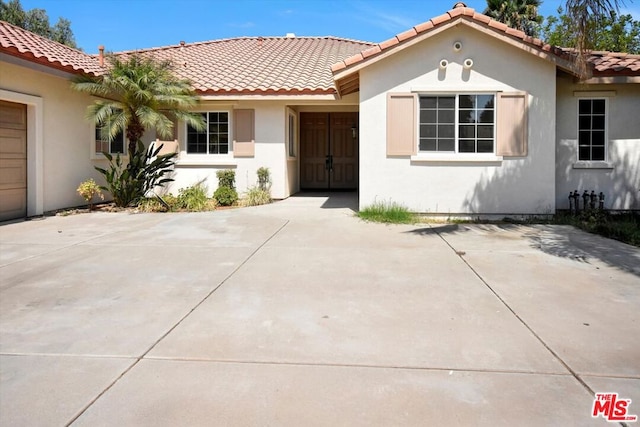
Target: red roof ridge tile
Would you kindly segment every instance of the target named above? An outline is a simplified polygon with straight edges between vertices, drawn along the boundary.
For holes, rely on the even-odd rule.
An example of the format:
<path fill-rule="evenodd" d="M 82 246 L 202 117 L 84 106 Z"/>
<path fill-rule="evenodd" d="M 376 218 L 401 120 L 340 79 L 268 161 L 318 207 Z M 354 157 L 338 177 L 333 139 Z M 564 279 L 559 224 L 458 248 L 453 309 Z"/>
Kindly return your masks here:
<path fill-rule="evenodd" d="M 111 52 L 116 55 L 128 55 L 138 53 L 147 53 L 155 51 L 168 50 L 179 48 L 186 48 L 229 42 L 244 40 L 263 40 L 261 41 L 270 40 L 330 40 L 342 42 L 346 42 L 368 46 L 375 46 L 375 43 L 353 39 L 334 36 L 297 36 L 293 37 L 283 36 L 241 36 L 237 37 L 232 37 L 202 41 L 181 43 L 154 47 Z"/>

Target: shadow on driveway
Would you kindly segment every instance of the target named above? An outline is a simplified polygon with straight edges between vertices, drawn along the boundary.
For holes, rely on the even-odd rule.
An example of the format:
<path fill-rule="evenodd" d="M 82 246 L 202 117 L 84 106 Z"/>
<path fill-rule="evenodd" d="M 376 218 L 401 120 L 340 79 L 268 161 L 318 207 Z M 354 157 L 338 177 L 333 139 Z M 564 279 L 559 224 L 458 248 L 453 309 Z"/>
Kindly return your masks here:
<path fill-rule="evenodd" d="M 490 239 L 492 232 L 507 232 L 521 235 L 522 239 L 526 240 L 530 248 L 536 249 L 553 256 L 575 260 L 581 262 L 590 263 L 590 260 L 596 260 L 605 264 L 631 273 L 640 277 L 640 249 L 624 243 L 580 230 L 571 226 L 561 225 L 534 225 L 526 226 L 514 224 L 439 224 L 430 226 L 417 228 L 405 232 L 412 234 L 423 236 L 438 234 L 442 235 L 467 233 L 473 230 L 486 233 Z"/>

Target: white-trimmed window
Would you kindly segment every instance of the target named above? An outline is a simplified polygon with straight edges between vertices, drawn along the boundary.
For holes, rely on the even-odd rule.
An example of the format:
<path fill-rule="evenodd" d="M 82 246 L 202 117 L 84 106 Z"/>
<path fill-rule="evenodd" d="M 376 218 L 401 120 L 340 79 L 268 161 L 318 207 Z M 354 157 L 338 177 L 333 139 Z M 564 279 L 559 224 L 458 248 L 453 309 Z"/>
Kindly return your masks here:
<path fill-rule="evenodd" d="M 98 154 L 105 152 L 111 154 L 124 154 L 126 151 L 126 140 L 123 132 L 119 132 L 110 142 L 107 137 L 103 137 L 101 127 L 97 126 L 95 128 L 95 153 Z"/>
<path fill-rule="evenodd" d="M 462 153 L 495 153 L 495 94 L 453 94 L 451 95 L 419 95 L 419 142 L 418 151 L 430 153 L 437 152 Z"/>
<path fill-rule="evenodd" d="M 586 98 L 578 100 L 578 161 L 606 161 L 606 146 L 607 136 L 606 121 L 607 102 L 605 98 Z"/>
<path fill-rule="evenodd" d="M 206 129 L 199 131 L 187 124 L 187 154 L 228 154 L 230 141 L 229 134 L 229 111 L 213 111 L 211 112 L 205 112 L 201 113 L 206 125 Z"/>
<path fill-rule="evenodd" d="M 288 156 L 292 158 L 296 157 L 296 145 L 297 137 L 296 120 L 296 116 L 294 112 L 289 112 L 287 116 L 287 136 Z"/>

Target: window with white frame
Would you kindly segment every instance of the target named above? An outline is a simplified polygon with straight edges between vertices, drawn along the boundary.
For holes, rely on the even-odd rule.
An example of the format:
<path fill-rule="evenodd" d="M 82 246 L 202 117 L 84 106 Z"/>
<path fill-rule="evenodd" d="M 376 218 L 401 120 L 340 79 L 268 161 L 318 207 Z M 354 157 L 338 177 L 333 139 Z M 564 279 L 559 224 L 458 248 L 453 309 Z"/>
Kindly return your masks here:
<path fill-rule="evenodd" d="M 296 157 L 296 126 L 295 127 L 296 122 L 296 118 L 295 114 L 290 112 L 288 115 L 288 119 L 287 124 L 288 124 L 287 133 L 288 153 L 289 157 Z"/>
<path fill-rule="evenodd" d="M 606 99 L 578 99 L 578 161 L 605 161 L 606 153 Z"/>
<path fill-rule="evenodd" d="M 126 149 L 124 132 L 120 131 L 110 142 L 109 139 L 103 132 L 103 128 L 96 126 L 95 129 L 95 153 L 101 153 L 105 152 L 111 154 L 124 154 Z"/>
<path fill-rule="evenodd" d="M 225 111 L 216 111 L 212 112 L 205 112 L 201 113 L 206 125 L 205 130 L 199 131 L 187 124 L 187 153 L 192 154 L 228 154 L 229 150 L 229 113 Z"/>
<path fill-rule="evenodd" d="M 455 94 L 453 95 L 420 95 L 419 100 L 419 152 L 489 153 L 493 153 L 495 148 L 495 94 Z"/>

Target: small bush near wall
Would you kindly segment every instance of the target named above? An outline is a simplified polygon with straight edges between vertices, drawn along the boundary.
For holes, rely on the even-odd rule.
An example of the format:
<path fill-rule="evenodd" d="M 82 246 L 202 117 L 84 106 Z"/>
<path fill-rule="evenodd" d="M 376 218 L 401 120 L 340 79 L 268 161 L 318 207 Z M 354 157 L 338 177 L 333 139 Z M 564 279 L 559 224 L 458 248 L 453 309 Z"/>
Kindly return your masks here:
<path fill-rule="evenodd" d="M 179 194 L 177 198 L 177 204 L 180 209 L 184 209 L 188 211 L 203 211 L 207 207 L 209 199 L 207 196 L 207 188 L 200 182 L 195 185 L 185 188 L 179 190 Z"/>
<path fill-rule="evenodd" d="M 99 185 L 92 179 L 88 179 L 80 184 L 77 190 L 78 194 L 85 199 L 88 204 L 89 210 L 93 210 L 93 200 L 97 197 L 104 201 L 104 197 L 102 193 Z"/>
<path fill-rule="evenodd" d="M 219 182 L 219 187 L 235 188 L 235 170 L 229 169 L 224 170 L 220 170 L 215 173 L 217 177 Z"/>
<path fill-rule="evenodd" d="M 269 191 L 262 189 L 258 187 L 251 187 L 247 192 L 241 202 L 241 206 L 255 206 L 267 204 L 271 203 L 271 196 Z"/>
<path fill-rule="evenodd" d="M 219 181 L 219 186 L 214 193 L 214 197 L 220 206 L 233 206 L 238 200 L 238 195 L 235 186 L 235 171 L 230 169 L 226 170 L 221 170 L 217 171 L 216 175 Z"/>
<path fill-rule="evenodd" d="M 238 200 L 238 196 L 237 191 L 233 188 L 222 186 L 217 189 L 214 194 L 214 197 L 220 206 L 231 206 L 235 204 Z"/>

